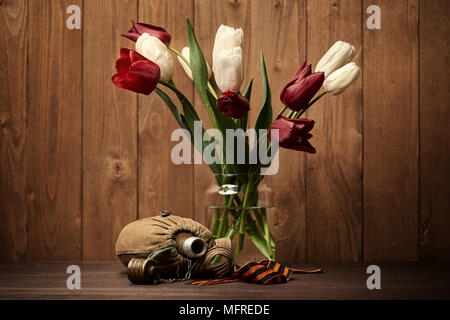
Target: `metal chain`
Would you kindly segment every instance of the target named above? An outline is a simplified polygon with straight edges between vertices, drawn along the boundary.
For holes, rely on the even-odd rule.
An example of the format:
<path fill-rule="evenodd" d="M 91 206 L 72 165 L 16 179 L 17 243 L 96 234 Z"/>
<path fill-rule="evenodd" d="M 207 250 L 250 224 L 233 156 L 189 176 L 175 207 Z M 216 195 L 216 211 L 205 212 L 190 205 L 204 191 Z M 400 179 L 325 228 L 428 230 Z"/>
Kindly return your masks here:
<path fill-rule="evenodd" d="M 191 276 L 192 260 L 188 259 L 187 258 L 188 263 L 188 267 L 187 272 L 183 280 L 184 281 L 188 280 L 192 277 Z"/>
<path fill-rule="evenodd" d="M 189 280 L 191 277 L 192 260 L 188 259 L 187 258 L 188 266 L 187 271 L 184 277 L 185 278 L 180 278 L 179 275 L 179 266 L 178 264 L 177 271 L 177 278 L 160 278 L 156 279 L 154 283 L 157 284 L 169 284 L 177 282 L 180 282 Z"/>

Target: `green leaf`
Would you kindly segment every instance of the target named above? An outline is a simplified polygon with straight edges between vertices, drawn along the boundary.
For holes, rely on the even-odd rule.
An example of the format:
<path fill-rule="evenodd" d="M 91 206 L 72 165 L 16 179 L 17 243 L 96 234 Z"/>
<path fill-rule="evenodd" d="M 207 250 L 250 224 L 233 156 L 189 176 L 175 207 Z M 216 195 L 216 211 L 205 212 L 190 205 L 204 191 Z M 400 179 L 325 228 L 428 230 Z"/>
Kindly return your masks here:
<path fill-rule="evenodd" d="M 262 89 L 263 101 L 262 105 L 255 127 L 257 140 L 258 150 L 259 150 L 261 144 L 264 139 L 268 140 L 268 130 L 273 121 L 272 114 L 273 113 L 271 103 L 271 94 L 267 74 L 266 67 L 263 54 L 261 54 L 261 60 L 262 82 Z M 264 134 L 260 135 L 259 129 L 265 129 L 266 131 Z M 258 159 L 259 164 L 255 167 L 258 168 L 260 162 Z"/>
<path fill-rule="evenodd" d="M 267 75 L 266 67 L 263 54 L 261 54 L 261 60 L 262 82 L 262 89 L 263 101 L 261 109 L 258 117 L 256 123 L 255 128 L 258 135 L 259 133 L 259 129 L 268 129 L 272 122 L 272 112 L 273 114 L 271 103 L 271 94 L 269 85 Z"/>
<path fill-rule="evenodd" d="M 253 79 L 251 79 L 245 91 L 244 92 L 243 96 L 247 98 L 250 101 L 252 91 Z"/>
<path fill-rule="evenodd" d="M 268 247 L 268 245 L 264 238 L 258 230 L 256 223 L 253 218 L 249 215 L 246 215 L 247 219 L 246 232 L 248 236 L 250 239 L 254 244 L 267 258 L 271 259 L 270 255 L 270 251 Z"/>
<path fill-rule="evenodd" d="M 160 89 L 159 88 L 155 88 L 155 91 L 161 98 L 166 104 L 173 115 L 175 119 L 181 128 L 184 128 L 184 125 L 181 117 L 179 108 L 174 104 L 169 96 Z"/>
<path fill-rule="evenodd" d="M 184 95 L 181 91 L 178 90 L 173 82 L 171 82 L 159 81 L 159 83 L 165 86 L 173 91 L 176 95 L 182 105 L 184 114 L 190 117 L 196 121 L 200 120 L 198 115 L 193 106 L 190 102 Z"/>
<path fill-rule="evenodd" d="M 208 74 L 206 62 L 204 56 L 196 38 L 189 19 L 187 19 L 187 26 L 190 57 L 190 64 L 194 82 L 199 91 L 200 95 L 202 99 L 205 104 L 209 104 L 207 93 Z"/>
<path fill-rule="evenodd" d="M 265 229 L 263 220 L 262 215 L 259 209 L 255 207 L 252 211 L 253 211 L 256 221 L 258 224 L 258 230 L 262 230 L 264 231 Z"/>
<path fill-rule="evenodd" d="M 234 156 L 234 160 L 233 164 L 226 164 L 226 160 L 228 155 L 227 149 L 226 138 L 226 130 L 229 129 L 235 130 L 237 127 L 235 121 L 231 118 L 226 116 L 221 112 L 217 106 L 217 101 L 215 97 L 208 91 L 207 92 L 208 98 L 210 102 L 213 113 L 217 123 L 218 130 L 222 133 L 223 139 L 222 153 L 224 154 L 224 159 L 223 157 L 225 168 L 225 173 L 237 173 L 236 166 L 238 166 L 236 161 L 237 157 L 236 150 L 236 144 L 235 142 Z"/>
<path fill-rule="evenodd" d="M 245 97 L 250 101 L 252 91 L 253 79 L 251 79 L 243 95 Z M 246 130 L 248 122 L 248 112 L 241 120 L 241 128 L 245 130 Z"/>
<path fill-rule="evenodd" d="M 191 140 L 192 144 L 196 147 L 199 152 L 203 154 L 203 149 L 211 143 L 215 143 L 214 142 L 211 138 L 206 131 L 203 126 L 201 127 L 202 133 L 202 137 L 204 137 L 208 139 L 208 141 L 201 139 L 201 145 L 197 145 L 196 142 L 194 135 L 194 118 L 182 115 L 184 126 L 190 133 L 191 137 Z M 220 165 L 219 165 L 215 163 L 211 163 L 213 164 L 208 164 L 211 170 L 214 174 L 220 174 L 221 170 Z"/>
<path fill-rule="evenodd" d="M 177 94 L 180 101 L 183 105 L 183 107 L 185 114 L 180 114 L 179 109 L 173 102 L 169 96 L 160 89 L 156 87 L 155 91 L 167 105 L 171 111 L 181 128 L 185 129 L 189 131 L 191 142 L 202 154 L 202 150 L 211 142 L 201 139 L 202 143 L 201 145 L 195 145 L 194 128 L 194 121 L 199 121 L 198 115 L 195 110 L 187 99 L 183 98 Z M 220 166 L 214 163 L 209 165 L 211 171 L 215 174 L 221 173 Z M 210 137 L 202 125 L 202 136 Z M 174 91 L 174 92 L 178 91 L 182 95 L 175 87 L 167 85 L 167 87 Z"/>

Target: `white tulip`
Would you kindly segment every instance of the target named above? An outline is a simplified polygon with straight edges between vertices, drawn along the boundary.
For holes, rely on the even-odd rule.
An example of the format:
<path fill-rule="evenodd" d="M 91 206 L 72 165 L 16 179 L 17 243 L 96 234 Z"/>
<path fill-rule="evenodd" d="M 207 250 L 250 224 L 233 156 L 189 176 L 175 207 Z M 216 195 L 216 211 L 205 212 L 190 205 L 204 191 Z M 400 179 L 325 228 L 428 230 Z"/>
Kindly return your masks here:
<path fill-rule="evenodd" d="M 239 92 L 243 78 L 243 64 L 241 43 L 243 39 L 243 32 L 241 28 L 236 29 L 228 26 L 221 25 L 217 31 L 214 44 L 213 53 L 213 71 L 216 82 L 219 88 L 222 92 L 231 91 Z"/>
<path fill-rule="evenodd" d="M 357 79 L 360 73 L 360 69 L 354 62 L 350 62 L 332 73 L 327 77 L 323 84 L 324 90 L 332 95 L 336 95 L 341 93 Z"/>
<path fill-rule="evenodd" d="M 243 39 L 243 30 L 240 28 L 237 29 L 223 25 L 218 28 L 216 35 L 213 50 L 213 56 L 215 56 L 219 51 L 231 49 L 235 47 L 240 47 Z"/>
<path fill-rule="evenodd" d="M 228 50 L 222 50 L 215 56 L 213 68 L 215 79 L 218 87 L 222 92 L 231 91 L 237 92 L 240 88 L 243 80 L 243 71 L 242 54 L 242 50 L 240 47 L 236 47 Z"/>
<path fill-rule="evenodd" d="M 354 56 L 355 51 L 355 47 L 347 42 L 341 41 L 337 41 L 325 54 L 320 60 L 315 68 L 315 72 L 324 72 L 326 77 L 336 70 L 341 67 L 345 64 L 351 61 Z"/>
<path fill-rule="evenodd" d="M 177 57 L 180 64 L 183 68 L 186 73 L 191 80 L 193 80 L 192 72 L 191 71 L 190 67 L 186 64 L 182 58 L 178 56 L 179 57 Z M 184 47 L 181 51 L 182 56 L 188 61 L 190 61 L 190 54 L 189 47 Z M 208 74 L 208 79 L 210 78 L 211 74 L 211 69 L 208 63 L 206 61 L 206 65 Z"/>
<path fill-rule="evenodd" d="M 173 59 L 167 48 L 167 46 L 160 40 L 157 37 L 151 36 L 147 33 L 143 33 L 136 41 L 136 51 L 143 56 L 152 61 L 158 65 L 160 69 L 160 79 L 165 81 L 169 81 L 172 79 L 174 71 L 174 64 Z"/>

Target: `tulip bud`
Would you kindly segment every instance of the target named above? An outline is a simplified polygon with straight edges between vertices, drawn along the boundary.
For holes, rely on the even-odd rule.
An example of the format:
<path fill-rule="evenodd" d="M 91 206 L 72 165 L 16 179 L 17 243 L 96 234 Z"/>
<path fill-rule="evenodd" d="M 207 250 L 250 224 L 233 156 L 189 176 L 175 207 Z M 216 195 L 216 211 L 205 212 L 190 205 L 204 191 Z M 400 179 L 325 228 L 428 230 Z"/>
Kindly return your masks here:
<path fill-rule="evenodd" d="M 120 52 L 120 57 L 116 62 L 117 73 L 112 77 L 112 81 L 116 86 L 136 92 L 148 95 L 154 90 L 158 82 L 160 75 L 160 71 L 158 65 L 142 56 L 137 52 L 122 48 Z"/>
<path fill-rule="evenodd" d="M 311 65 L 306 66 L 306 59 L 305 59 L 289 82 L 285 86 L 280 94 L 280 98 L 283 103 L 291 109 L 295 111 L 299 111 L 307 107 L 310 101 L 321 87 L 324 80 L 324 72 L 311 73 Z"/>
<path fill-rule="evenodd" d="M 243 32 L 241 28 L 237 29 L 227 26 L 221 25 L 216 34 L 213 52 L 213 69 L 214 75 L 217 85 L 222 92 L 231 91 L 238 92 L 241 86 L 243 78 L 243 64 L 241 43 L 243 38 Z"/>
<path fill-rule="evenodd" d="M 136 46 L 136 51 L 159 66 L 161 72 L 160 79 L 166 81 L 170 81 L 173 75 L 174 69 L 173 59 L 166 46 L 162 41 L 157 38 L 146 33 L 144 33 L 137 39 Z"/>
<path fill-rule="evenodd" d="M 164 29 L 160 27 L 148 24 L 140 23 L 136 23 L 132 20 L 132 28 L 126 33 L 121 35 L 133 41 L 137 41 L 137 40 L 142 34 L 146 33 L 152 36 L 156 37 L 164 43 L 169 44 L 171 40 L 171 35 Z"/>
<path fill-rule="evenodd" d="M 338 41 L 334 43 L 317 64 L 315 71 L 318 72 L 324 72 L 326 78 L 333 72 L 347 63 L 351 61 L 354 56 L 355 47 L 347 42 L 342 41 Z"/>
<path fill-rule="evenodd" d="M 220 111 L 226 116 L 238 119 L 242 118 L 246 114 L 247 114 L 250 109 L 249 103 L 248 99 L 243 96 L 231 91 L 228 91 L 221 94 L 223 95 L 219 97 L 217 101 L 217 105 Z"/>
<path fill-rule="evenodd" d="M 313 129 L 315 122 L 312 120 L 302 118 L 296 119 L 290 119 L 280 115 L 270 126 L 269 130 L 273 130 L 276 129 L 280 131 L 278 136 L 279 142 L 279 146 L 284 148 L 307 152 L 312 154 L 316 153 L 315 148 L 307 141 L 313 136 L 308 132 Z M 271 138 L 272 134 L 268 136 Z"/>
<path fill-rule="evenodd" d="M 353 62 L 347 64 L 330 74 L 324 83 L 324 90 L 332 95 L 336 95 L 341 93 L 357 79 L 360 73 L 360 68 Z"/>
<path fill-rule="evenodd" d="M 190 79 L 193 80 L 192 72 L 190 68 L 184 61 L 180 56 L 177 57 L 180 64 Z M 182 56 L 188 61 L 190 61 L 190 54 L 189 47 L 184 47 L 181 52 Z M 208 63 L 206 62 L 207 69 L 208 73 L 208 79 L 210 78 L 211 74 L 211 69 Z"/>

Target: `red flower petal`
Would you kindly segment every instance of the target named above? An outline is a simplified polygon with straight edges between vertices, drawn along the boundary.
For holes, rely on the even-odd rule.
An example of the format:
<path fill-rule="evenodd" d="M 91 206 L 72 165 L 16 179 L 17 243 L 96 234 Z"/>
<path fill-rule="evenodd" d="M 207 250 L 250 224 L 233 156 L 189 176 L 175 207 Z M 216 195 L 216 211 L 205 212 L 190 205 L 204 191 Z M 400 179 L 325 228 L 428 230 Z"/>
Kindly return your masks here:
<path fill-rule="evenodd" d="M 127 49 L 121 49 L 121 57 L 116 62 L 117 73 L 112 78 L 112 82 L 117 86 L 131 91 L 148 95 L 154 90 L 159 80 L 160 72 L 158 65 L 135 52 Z"/>
<path fill-rule="evenodd" d="M 315 153 L 316 151 L 308 141 L 312 136 L 312 135 L 308 133 L 314 126 L 314 121 L 312 120 L 302 118 L 298 119 L 291 119 L 281 116 L 279 116 L 270 126 L 269 130 L 273 130 L 278 129 L 279 133 L 278 142 L 280 147 L 311 153 Z M 268 138 L 272 139 L 271 134 Z"/>
<path fill-rule="evenodd" d="M 222 113 L 228 117 L 232 117 L 233 118 L 238 119 L 242 118 L 245 114 L 247 114 L 250 109 L 249 103 L 248 99 L 239 94 L 231 91 L 227 91 L 222 94 L 217 101 L 217 106 Z"/>
<path fill-rule="evenodd" d="M 166 44 L 169 44 L 171 40 L 171 36 L 164 28 L 148 24 L 142 23 L 137 23 L 132 20 L 132 28 L 126 33 L 121 35 L 133 41 L 137 41 L 137 40 L 143 33 L 147 33 L 151 36 L 155 36 L 156 37 Z"/>
<path fill-rule="evenodd" d="M 301 110 L 307 107 L 310 101 L 314 96 L 323 84 L 324 78 L 323 73 L 311 73 L 311 65 L 306 65 L 306 59 L 305 59 L 289 82 L 285 85 L 280 94 L 280 100 L 291 109 L 295 111 Z"/>
<path fill-rule="evenodd" d="M 131 64 L 130 58 L 122 57 L 116 60 L 116 68 L 119 75 L 125 75 L 129 72 L 128 71 Z"/>

